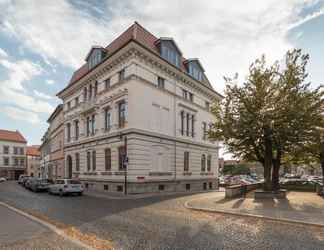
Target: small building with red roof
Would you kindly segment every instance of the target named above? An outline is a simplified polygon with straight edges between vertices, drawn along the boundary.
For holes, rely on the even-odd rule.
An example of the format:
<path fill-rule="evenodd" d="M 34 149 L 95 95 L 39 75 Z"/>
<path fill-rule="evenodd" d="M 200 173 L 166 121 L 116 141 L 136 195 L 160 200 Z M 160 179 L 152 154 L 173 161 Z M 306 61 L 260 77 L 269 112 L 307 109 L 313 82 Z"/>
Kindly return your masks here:
<path fill-rule="evenodd" d="M 29 176 L 40 177 L 41 177 L 40 168 L 40 162 L 41 156 L 39 148 L 41 146 L 37 145 L 33 145 L 31 146 L 27 146 L 27 154 L 26 152 L 27 158 L 27 173 Z"/>
<path fill-rule="evenodd" d="M 5 177 L 9 179 L 18 179 L 20 175 L 26 173 L 26 155 L 27 141 L 23 135 L 17 130 L 16 131 L 6 130 L 0 129 L 0 177 Z"/>

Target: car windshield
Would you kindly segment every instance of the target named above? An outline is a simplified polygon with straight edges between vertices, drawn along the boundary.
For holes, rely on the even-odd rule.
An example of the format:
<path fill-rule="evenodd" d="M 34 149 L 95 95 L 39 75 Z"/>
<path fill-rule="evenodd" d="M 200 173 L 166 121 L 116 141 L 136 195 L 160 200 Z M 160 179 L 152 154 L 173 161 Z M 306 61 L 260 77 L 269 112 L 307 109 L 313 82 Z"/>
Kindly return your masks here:
<path fill-rule="evenodd" d="M 81 182 L 77 180 L 68 180 L 67 183 L 70 184 L 81 184 Z"/>

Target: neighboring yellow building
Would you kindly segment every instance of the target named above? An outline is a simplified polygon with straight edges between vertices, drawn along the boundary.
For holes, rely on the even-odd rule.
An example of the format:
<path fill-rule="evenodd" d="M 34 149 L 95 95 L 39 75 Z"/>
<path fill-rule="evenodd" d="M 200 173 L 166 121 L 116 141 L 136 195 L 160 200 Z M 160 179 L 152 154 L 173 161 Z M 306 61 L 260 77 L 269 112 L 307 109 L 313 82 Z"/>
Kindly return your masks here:
<path fill-rule="evenodd" d="M 27 146 L 27 173 L 29 176 L 40 177 L 40 154 L 39 147 L 38 145 L 35 145 L 31 146 Z"/>

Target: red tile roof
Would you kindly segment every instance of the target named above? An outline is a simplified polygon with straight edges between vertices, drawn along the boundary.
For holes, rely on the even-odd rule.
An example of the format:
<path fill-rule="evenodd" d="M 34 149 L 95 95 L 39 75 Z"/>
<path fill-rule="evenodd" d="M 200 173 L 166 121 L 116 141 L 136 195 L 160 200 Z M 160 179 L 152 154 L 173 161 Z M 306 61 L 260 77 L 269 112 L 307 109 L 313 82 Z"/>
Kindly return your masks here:
<path fill-rule="evenodd" d="M 39 146 L 29 146 L 28 145 L 26 154 L 32 156 L 40 156 Z"/>
<path fill-rule="evenodd" d="M 26 140 L 18 130 L 14 131 L 4 130 L 0 130 L 0 140 L 16 142 L 27 143 L 27 141 Z"/>
<path fill-rule="evenodd" d="M 129 42 L 129 41 L 134 40 L 153 52 L 159 55 L 159 51 L 156 43 L 159 39 L 152 34 L 139 24 L 136 22 L 131 26 L 118 37 L 109 44 L 106 48 L 109 56 L 121 48 Z M 73 84 L 84 76 L 89 72 L 87 64 L 86 63 L 74 72 L 70 81 L 69 85 Z M 181 58 L 181 70 L 186 72 L 185 62 L 186 60 L 185 58 Z M 207 85 L 208 88 L 212 88 L 207 79 L 207 82 L 202 84 Z"/>

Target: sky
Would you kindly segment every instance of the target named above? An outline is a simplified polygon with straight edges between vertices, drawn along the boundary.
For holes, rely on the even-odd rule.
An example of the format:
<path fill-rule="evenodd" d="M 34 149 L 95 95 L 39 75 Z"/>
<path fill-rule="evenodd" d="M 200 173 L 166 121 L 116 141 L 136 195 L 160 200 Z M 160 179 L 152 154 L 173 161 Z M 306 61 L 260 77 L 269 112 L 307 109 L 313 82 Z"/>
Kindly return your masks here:
<path fill-rule="evenodd" d="M 264 53 L 269 62 L 282 59 L 286 51 L 293 48 L 302 48 L 304 52 L 310 54 L 310 62 L 308 66 L 309 80 L 314 87 L 324 83 L 324 0 L 219 0 L 215 1 L 205 0 L 122 0 L 118 1 L 110 0 L 93 1 L 95 0 L 16 0 L 0 0 L 0 128 L 20 131 L 26 138 L 29 144 L 40 144 L 42 136 L 48 127 L 46 120 L 60 102 L 56 94 L 67 85 L 73 72 L 84 63 L 85 57 L 92 45 L 107 46 L 110 42 L 136 21 L 158 37 L 173 37 L 186 58 L 199 58 L 206 70 L 206 74 L 216 91 L 223 93 L 224 85 L 223 76 L 234 76 L 237 72 L 243 81 L 251 63 Z"/>

